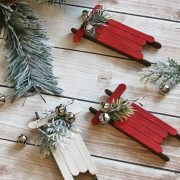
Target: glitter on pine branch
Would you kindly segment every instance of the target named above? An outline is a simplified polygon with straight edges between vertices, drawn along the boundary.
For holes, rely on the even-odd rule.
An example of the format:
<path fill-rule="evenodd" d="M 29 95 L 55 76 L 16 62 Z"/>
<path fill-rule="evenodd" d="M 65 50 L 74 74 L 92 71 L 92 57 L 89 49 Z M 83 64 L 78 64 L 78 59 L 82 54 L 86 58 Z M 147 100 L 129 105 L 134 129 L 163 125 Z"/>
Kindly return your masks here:
<path fill-rule="evenodd" d="M 153 64 L 149 67 L 147 68 L 143 68 L 142 73 L 141 71 L 142 76 L 141 80 L 145 80 L 145 83 L 150 83 L 159 84 L 159 87 L 161 87 L 165 85 L 168 85 L 170 88 L 171 89 L 180 82 L 180 64 L 179 64 L 174 60 L 169 58 L 167 63 L 161 62 L 156 63 L 158 64 Z"/>
<path fill-rule="evenodd" d="M 52 58 L 50 52 L 50 48 L 43 42 L 47 40 L 46 33 L 40 23 L 40 21 L 35 13 L 29 8 L 28 4 L 24 3 L 16 3 L 13 5 L 8 5 L 0 3 L 0 14 L 2 14 L 0 25 L 1 31 L 3 28 L 5 44 L 5 47 L 8 51 L 7 55 L 8 67 L 8 71 L 5 80 L 9 82 L 16 90 L 11 94 L 12 101 L 21 97 L 25 97 L 37 93 L 41 95 L 42 92 L 58 95 L 62 94 L 62 89 L 57 87 L 57 78 L 53 76 L 52 67 Z"/>

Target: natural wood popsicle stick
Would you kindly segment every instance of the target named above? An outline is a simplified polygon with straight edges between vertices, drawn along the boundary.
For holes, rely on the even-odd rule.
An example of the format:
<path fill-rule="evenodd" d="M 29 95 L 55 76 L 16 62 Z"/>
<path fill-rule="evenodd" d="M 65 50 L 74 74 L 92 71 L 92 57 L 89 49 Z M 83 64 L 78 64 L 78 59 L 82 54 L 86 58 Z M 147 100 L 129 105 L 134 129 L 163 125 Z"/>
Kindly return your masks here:
<path fill-rule="evenodd" d="M 64 147 L 59 144 L 59 149 L 61 152 L 70 171 L 73 176 L 75 176 L 79 175 L 80 172 L 72 156 L 71 156 L 69 148 L 70 148 L 69 145 L 69 144 Z"/>
<path fill-rule="evenodd" d="M 91 157 L 88 150 L 87 149 L 87 148 L 83 140 L 82 139 L 82 138 L 78 133 L 75 137 L 75 141 L 77 146 L 81 153 L 83 158 L 86 163 L 88 167 L 88 169 L 90 173 L 90 174 L 95 175 L 96 175 L 96 171 L 97 171 L 95 166 L 93 162 L 92 161 Z"/>
<path fill-rule="evenodd" d="M 67 180 L 74 180 L 74 179 L 68 167 L 62 154 L 60 150 L 57 148 L 58 149 L 54 150 L 51 151 L 53 156 L 54 156 L 54 158 L 62 174 L 64 179 Z"/>
<path fill-rule="evenodd" d="M 85 163 L 80 151 L 79 150 L 74 140 L 73 140 L 69 143 L 69 147 L 70 153 L 74 160 L 77 165 L 78 168 L 81 173 L 84 173 L 88 171 L 88 167 L 87 167 L 86 163 Z"/>

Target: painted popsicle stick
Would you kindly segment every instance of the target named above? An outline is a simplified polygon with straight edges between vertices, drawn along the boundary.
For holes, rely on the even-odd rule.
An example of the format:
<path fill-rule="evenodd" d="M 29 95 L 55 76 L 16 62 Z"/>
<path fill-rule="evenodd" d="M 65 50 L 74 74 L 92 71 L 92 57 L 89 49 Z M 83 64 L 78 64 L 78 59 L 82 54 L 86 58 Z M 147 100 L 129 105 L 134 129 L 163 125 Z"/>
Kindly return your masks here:
<path fill-rule="evenodd" d="M 170 134 L 174 136 L 178 135 L 177 134 L 177 130 L 161 120 L 159 118 L 148 112 L 136 104 L 134 103 L 132 103 L 132 106 L 137 112 L 138 113 L 147 119 L 160 127 L 165 130 Z"/>
<path fill-rule="evenodd" d="M 146 127 L 152 131 L 152 133 L 154 133 L 161 138 L 162 138 L 162 140 L 168 136 L 168 135 L 167 131 L 166 131 L 150 121 L 145 118 L 139 114 L 135 111 L 133 116 L 137 117 L 136 118 L 136 122 L 137 120 L 139 124 L 141 124 Z"/>
<path fill-rule="evenodd" d="M 84 173 L 88 171 L 88 167 L 87 167 L 86 163 L 85 163 L 80 151 L 79 150 L 74 140 L 72 140 L 69 145 L 70 153 L 78 167 L 79 171 L 82 173 Z"/>
<path fill-rule="evenodd" d="M 87 166 L 90 173 L 90 174 L 95 175 L 97 170 L 96 169 L 96 168 L 93 162 L 92 161 L 91 157 L 88 150 L 87 149 L 87 148 L 83 140 L 82 141 L 82 137 L 78 134 L 76 134 L 75 137 L 75 141 L 78 148 L 81 153 L 82 156 Z"/>
<path fill-rule="evenodd" d="M 110 96 L 107 101 L 107 102 L 111 103 L 114 99 L 116 102 L 116 100 L 120 98 L 120 97 L 124 92 L 126 89 L 126 85 L 125 84 L 122 84 L 118 85 L 118 86 L 114 92 L 112 93 L 110 90 L 106 89 L 105 92 L 108 96 Z"/>
<path fill-rule="evenodd" d="M 91 41 L 101 45 L 110 49 L 118 53 L 120 53 L 126 56 L 130 57 L 129 55 L 125 54 L 125 53 L 118 50 L 117 49 L 105 44 L 106 43 L 103 43 L 99 41 L 95 38 L 94 37 L 89 35 L 85 33 L 83 36 L 84 38 Z M 140 63 L 146 66 L 151 66 L 152 63 L 150 61 L 143 59 L 141 59 L 141 61 L 138 60 L 133 57 L 131 57 L 134 61 L 135 60 Z M 78 30 L 74 28 L 72 28 L 71 30 L 75 35 L 78 31 Z"/>
<path fill-rule="evenodd" d="M 138 51 L 136 51 L 128 46 L 127 46 L 123 44 L 118 42 L 116 37 L 115 37 L 111 34 L 109 38 L 107 33 L 106 35 L 98 35 L 97 34 L 96 39 L 102 43 L 103 43 L 114 48 L 119 51 L 120 51 L 129 56 L 136 59 L 137 60 L 142 60 L 143 58 L 143 54 Z"/>
<path fill-rule="evenodd" d="M 141 32 L 137 30 L 123 24 L 112 19 L 111 18 L 108 22 L 108 24 L 109 24 L 123 30 L 133 34 L 134 35 L 141 38 L 145 40 L 149 43 L 153 43 L 155 42 L 154 37 L 151 36 Z"/>
<path fill-rule="evenodd" d="M 137 131 L 151 140 L 156 143 L 161 144 L 162 142 L 162 138 L 146 127 L 139 123 L 136 116 L 132 115 L 132 116 L 128 118 L 125 122 L 127 125 L 133 128 Z"/>
<path fill-rule="evenodd" d="M 114 121 L 113 126 L 119 129 L 130 136 L 138 141 L 139 141 L 144 145 L 153 151 L 159 154 L 163 153 L 162 152 L 162 147 L 158 144 L 152 141 L 150 141 L 152 140 L 148 138 L 139 132 L 137 131 L 133 128 L 124 123 L 118 122 L 119 121 L 115 122 Z"/>
<path fill-rule="evenodd" d="M 145 40 L 130 33 L 122 30 L 114 26 L 111 26 L 110 24 L 106 26 L 101 26 L 96 29 L 96 32 L 99 33 L 101 32 L 98 30 L 106 30 L 116 34 L 125 38 L 131 41 L 133 41 L 133 42 L 142 46 L 146 45 L 146 41 Z"/>
<path fill-rule="evenodd" d="M 73 37 L 73 41 L 75 42 L 79 42 L 83 37 L 85 33 L 84 29 L 82 26 L 76 33 Z"/>
<path fill-rule="evenodd" d="M 57 150 L 51 150 L 52 154 L 53 155 L 56 162 L 59 168 L 64 179 L 65 180 L 74 180 L 74 179 L 67 165 L 61 152 L 59 149 L 55 149 Z"/>
<path fill-rule="evenodd" d="M 141 50 L 142 52 L 143 46 L 136 43 L 130 40 L 129 39 L 119 35 L 116 33 L 114 33 L 108 30 L 108 27 L 104 26 L 102 26 L 97 28 L 96 29 L 96 34 L 97 32 L 96 38 L 99 40 L 100 37 L 105 39 L 108 41 L 106 42 L 111 41 L 112 41 L 112 43 L 122 44 L 123 45 L 127 48 L 131 48 L 132 50 L 140 52 Z"/>

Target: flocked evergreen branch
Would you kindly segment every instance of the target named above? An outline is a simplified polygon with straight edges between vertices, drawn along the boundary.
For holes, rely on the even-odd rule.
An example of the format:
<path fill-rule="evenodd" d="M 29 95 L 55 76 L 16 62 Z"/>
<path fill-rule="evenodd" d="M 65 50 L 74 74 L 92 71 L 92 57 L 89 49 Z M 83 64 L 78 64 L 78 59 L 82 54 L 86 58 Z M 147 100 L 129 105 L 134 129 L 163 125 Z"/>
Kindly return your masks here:
<path fill-rule="evenodd" d="M 52 150 L 56 150 L 56 149 L 59 145 L 66 146 L 69 142 L 73 136 L 74 133 L 78 133 L 79 131 L 79 129 L 73 124 L 68 122 L 65 118 L 65 116 L 59 116 L 57 115 L 56 117 L 49 120 L 50 121 L 49 124 L 45 125 L 39 129 L 41 133 L 41 134 L 37 140 L 36 141 L 36 146 L 37 144 L 40 148 L 40 153 L 42 156 L 43 157 L 50 154 Z M 47 113 L 46 117 L 47 116 L 48 116 L 55 112 L 50 112 L 52 113 Z"/>
<path fill-rule="evenodd" d="M 4 29 L 4 33 L 5 47 L 8 51 L 7 55 L 8 65 L 8 71 L 6 76 L 6 80 L 15 88 L 15 92 L 12 94 L 12 100 L 18 99 L 19 97 L 26 96 L 36 93 L 46 92 L 57 95 L 61 94 L 62 90 L 57 87 L 57 81 L 53 74 L 52 69 L 52 58 L 50 52 L 50 48 L 43 42 L 47 40 L 46 34 L 40 23 L 40 21 L 35 13 L 31 10 L 27 4 L 23 3 L 17 3 L 13 5 L 7 5 L 0 3 L 0 12 L 3 16 L 0 23 Z"/>
<path fill-rule="evenodd" d="M 96 9 L 96 10 L 89 13 L 87 10 L 84 10 L 81 17 L 82 17 L 83 21 L 82 27 L 83 26 L 84 28 L 86 33 L 92 33 L 95 28 L 101 26 L 105 25 L 108 21 L 110 17 L 110 16 L 107 11 L 100 8 Z"/>
<path fill-rule="evenodd" d="M 92 26 L 96 27 L 104 25 L 108 21 L 110 17 L 109 13 L 107 13 L 107 11 L 103 9 L 98 9 L 94 12 L 91 12 L 89 15 L 88 20 L 88 24 L 89 22 Z"/>
<path fill-rule="evenodd" d="M 120 98 L 115 101 L 113 100 L 111 104 L 111 106 L 107 113 L 109 114 L 112 121 L 119 121 L 123 122 L 125 120 L 130 116 L 133 115 L 134 111 L 134 110 L 131 105 L 131 102 L 130 101 L 126 99 L 125 100 L 122 98 Z"/>
<path fill-rule="evenodd" d="M 167 63 L 161 62 L 156 63 L 158 64 L 154 64 L 147 68 L 143 68 L 142 73 L 141 71 L 142 77 L 142 79 L 145 80 L 146 83 L 158 83 L 160 88 L 161 87 L 164 85 L 168 85 L 170 88 L 170 89 L 172 88 L 179 83 L 180 83 L 180 64 L 178 64 L 175 60 L 171 59 L 169 59 Z"/>

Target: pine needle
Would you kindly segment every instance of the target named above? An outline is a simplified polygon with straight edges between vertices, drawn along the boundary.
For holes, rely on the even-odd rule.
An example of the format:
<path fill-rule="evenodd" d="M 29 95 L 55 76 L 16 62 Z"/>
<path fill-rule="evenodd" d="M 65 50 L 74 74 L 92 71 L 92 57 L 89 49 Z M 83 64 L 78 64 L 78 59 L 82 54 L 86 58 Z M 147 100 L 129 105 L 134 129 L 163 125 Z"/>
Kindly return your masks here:
<path fill-rule="evenodd" d="M 57 87 L 57 78 L 53 76 L 52 67 L 52 57 L 50 53 L 50 48 L 44 43 L 47 41 L 47 37 L 36 14 L 29 8 L 28 4 L 24 3 L 17 3 L 10 6 L 11 5 L 0 4 L 0 14 L 3 14 L 3 19 L 0 19 L 0 27 L 4 27 L 4 32 L 5 48 L 8 49 L 7 57 L 8 65 L 8 70 L 5 80 L 9 82 L 15 89 L 15 90 L 11 95 L 13 101 L 21 97 L 30 95 L 42 92 L 58 95 L 62 94 L 62 89 Z"/>
<path fill-rule="evenodd" d="M 180 64 L 179 64 L 174 60 L 169 58 L 167 63 L 161 62 L 156 63 L 158 64 L 154 64 L 147 68 L 143 68 L 142 73 L 141 71 L 142 76 L 141 79 L 146 81 L 144 82 L 146 83 L 150 83 L 159 84 L 160 88 L 163 85 L 167 85 L 171 88 L 170 89 L 172 88 L 179 83 L 180 83 Z"/>

